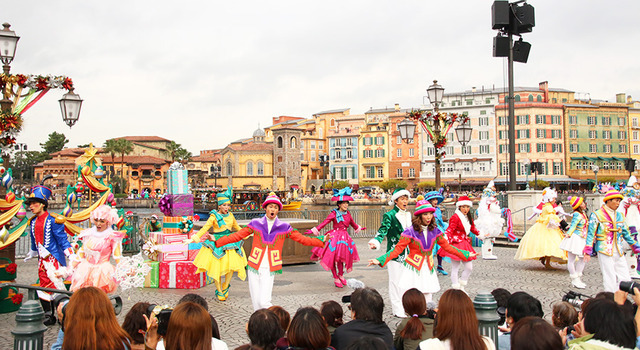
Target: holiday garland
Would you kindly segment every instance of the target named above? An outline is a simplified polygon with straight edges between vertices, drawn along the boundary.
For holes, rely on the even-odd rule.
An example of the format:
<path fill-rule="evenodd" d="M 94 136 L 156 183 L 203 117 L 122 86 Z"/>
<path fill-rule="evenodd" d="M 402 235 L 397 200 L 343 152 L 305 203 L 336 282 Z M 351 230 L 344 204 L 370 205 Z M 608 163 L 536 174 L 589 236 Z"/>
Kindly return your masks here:
<path fill-rule="evenodd" d="M 447 144 L 447 135 L 455 122 L 467 123 L 469 119 L 467 113 L 457 114 L 459 113 L 446 113 L 427 111 L 413 110 L 408 114 L 408 118 L 419 122 L 429 137 L 435 148 L 437 158 L 443 158 L 446 154 L 444 148 Z M 436 123 L 438 124 L 439 133 L 435 133 Z"/>

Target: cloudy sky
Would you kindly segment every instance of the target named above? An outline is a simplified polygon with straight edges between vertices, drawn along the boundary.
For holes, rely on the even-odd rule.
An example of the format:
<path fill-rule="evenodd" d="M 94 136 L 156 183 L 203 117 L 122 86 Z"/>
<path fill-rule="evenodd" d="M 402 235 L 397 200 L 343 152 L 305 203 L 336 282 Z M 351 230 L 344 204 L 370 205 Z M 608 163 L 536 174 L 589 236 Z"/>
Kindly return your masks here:
<path fill-rule="evenodd" d="M 83 0 L 49 1 L 0 0 L 1 22 L 9 22 L 20 38 L 11 73 L 65 75 L 71 77 L 84 102 L 79 122 L 70 130 L 62 121 L 58 101 L 64 91 L 51 91 L 24 115 L 26 124 L 18 139 L 35 151 L 51 131 L 63 132 L 71 141 L 70 146 L 92 142 L 101 146 L 107 138 L 130 135 L 155 135 L 174 140 L 195 154 L 204 149 L 220 148 L 234 140 L 250 136 L 257 127 L 271 125 L 272 117 L 283 115 L 306 117 L 321 111 L 349 107 L 352 114 L 360 114 L 371 108 L 391 107 L 397 102 L 404 108 L 421 106 L 426 89 L 435 78 L 450 92 L 506 85 L 506 60 L 492 57 L 491 2 L 486 0 L 427 0 L 223 1 L 185 0 L 89 1 Z M 533 32 L 524 36 L 533 46 L 527 64 L 515 63 L 515 81 L 517 86 L 535 86 L 546 79 L 552 87 L 569 89 L 595 98 L 613 101 L 616 93 L 624 92 L 640 100 L 640 68 L 639 63 L 640 1 L 564 0 L 532 0 L 537 20 Z"/>

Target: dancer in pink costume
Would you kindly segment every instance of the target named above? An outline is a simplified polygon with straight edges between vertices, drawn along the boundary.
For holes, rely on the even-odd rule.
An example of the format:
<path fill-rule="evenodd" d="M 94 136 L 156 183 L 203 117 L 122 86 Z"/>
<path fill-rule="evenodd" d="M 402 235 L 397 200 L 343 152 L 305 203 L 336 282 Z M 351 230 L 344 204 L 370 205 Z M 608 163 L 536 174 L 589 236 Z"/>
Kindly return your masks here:
<path fill-rule="evenodd" d="M 332 221 L 333 223 L 333 229 L 327 233 L 331 235 L 331 239 L 322 248 L 318 247 L 313 248 L 311 260 L 319 260 L 324 269 L 332 272 L 335 286 L 342 289 L 346 284 L 346 280 L 343 275 L 345 268 L 347 273 L 352 270 L 353 262 L 359 262 L 359 257 L 355 243 L 346 230 L 350 225 L 355 230 L 354 235 L 365 229 L 356 224 L 348 211 L 349 201 L 354 200 L 350 195 L 352 191 L 351 187 L 346 187 L 341 190 L 334 189 L 334 195 L 331 201 L 336 201 L 338 207 L 332 210 L 328 216 L 321 224 L 307 232 L 319 235 L 319 231 Z"/>
<path fill-rule="evenodd" d="M 93 286 L 102 289 L 107 293 L 111 293 L 115 291 L 117 287 L 115 276 L 115 267 L 109 262 L 112 255 L 117 264 L 122 256 L 122 240 L 125 234 L 124 232 L 114 231 L 111 226 L 118 222 L 117 211 L 106 205 L 101 205 L 91 212 L 90 221 L 94 226 L 81 232 L 79 238 L 82 242 L 82 246 L 78 251 L 79 261 L 73 262 L 75 270 L 73 274 L 71 289 L 73 291 L 84 287 Z"/>

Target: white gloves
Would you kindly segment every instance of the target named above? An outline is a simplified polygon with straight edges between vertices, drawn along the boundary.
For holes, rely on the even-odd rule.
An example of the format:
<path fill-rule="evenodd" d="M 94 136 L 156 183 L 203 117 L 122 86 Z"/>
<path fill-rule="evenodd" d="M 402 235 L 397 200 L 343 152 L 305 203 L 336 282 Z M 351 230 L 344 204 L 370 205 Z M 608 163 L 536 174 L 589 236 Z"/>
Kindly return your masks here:
<path fill-rule="evenodd" d="M 24 260 L 26 262 L 31 259 L 37 257 L 38 257 L 38 252 L 31 249 Z"/>

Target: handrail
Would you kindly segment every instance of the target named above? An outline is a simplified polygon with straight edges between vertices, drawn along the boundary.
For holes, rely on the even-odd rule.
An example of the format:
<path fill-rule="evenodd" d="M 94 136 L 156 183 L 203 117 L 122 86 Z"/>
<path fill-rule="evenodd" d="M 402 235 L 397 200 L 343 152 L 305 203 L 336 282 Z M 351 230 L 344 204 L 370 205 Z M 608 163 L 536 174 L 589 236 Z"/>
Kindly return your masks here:
<path fill-rule="evenodd" d="M 527 206 L 525 207 L 524 207 L 514 212 L 512 212 L 512 215 L 524 210 L 535 207 L 533 206 Z"/>

